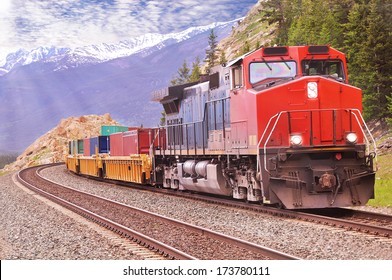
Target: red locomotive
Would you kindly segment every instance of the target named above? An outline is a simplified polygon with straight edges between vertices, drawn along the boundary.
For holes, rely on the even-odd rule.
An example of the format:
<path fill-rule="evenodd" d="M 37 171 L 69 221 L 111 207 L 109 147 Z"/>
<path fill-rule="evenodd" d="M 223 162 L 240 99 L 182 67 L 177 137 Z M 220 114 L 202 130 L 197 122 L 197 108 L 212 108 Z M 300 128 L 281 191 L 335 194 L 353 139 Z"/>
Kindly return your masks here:
<path fill-rule="evenodd" d="M 209 76 L 209 81 L 195 85 L 185 86 L 183 92 L 177 88 L 170 88 L 163 94 L 156 93 L 154 98 L 163 104 L 167 115 L 168 145 L 167 149 L 156 154 L 156 165 L 163 175 L 162 181 L 165 187 L 179 188 L 225 195 L 232 195 L 234 198 L 282 205 L 287 208 L 319 208 L 365 204 L 374 194 L 374 182 L 373 159 L 375 154 L 366 151 L 364 124 L 361 114 L 361 90 L 349 85 L 345 54 L 327 46 L 300 46 L 263 48 L 241 57 Z"/>
<path fill-rule="evenodd" d="M 150 148 L 151 172 L 142 176 L 144 182 L 169 188 L 229 196 L 237 199 L 278 205 L 290 209 L 335 207 L 363 205 L 374 196 L 374 167 L 375 147 L 369 144 L 374 141 L 361 115 L 362 105 L 361 89 L 348 85 L 348 76 L 345 54 L 327 46 L 300 46 L 296 47 L 272 47 L 262 48 L 241 57 L 223 66 L 215 67 L 210 75 L 202 82 L 170 87 L 153 93 L 153 100 L 158 101 L 162 104 L 166 114 L 166 127 L 153 130 L 155 135 L 150 135 L 148 143 L 156 143 Z M 99 174 L 106 174 L 104 170 Z"/>

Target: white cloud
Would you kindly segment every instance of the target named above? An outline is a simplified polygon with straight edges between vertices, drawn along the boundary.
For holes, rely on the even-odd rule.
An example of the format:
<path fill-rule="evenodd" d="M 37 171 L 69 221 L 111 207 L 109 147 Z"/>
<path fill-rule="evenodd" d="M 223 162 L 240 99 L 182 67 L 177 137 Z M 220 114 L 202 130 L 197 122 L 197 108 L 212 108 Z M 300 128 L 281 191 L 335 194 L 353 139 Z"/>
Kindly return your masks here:
<path fill-rule="evenodd" d="M 12 3 L 12 0 L 2 0 L 0 3 L 0 15 L 8 12 L 11 7 Z"/>
<path fill-rule="evenodd" d="M 185 0 L 181 1 L 169 0 L 165 1 L 151 0 L 58 0 L 54 1 L 46 0 L 0 0 L 0 55 L 7 53 L 12 49 L 24 48 L 29 49 L 41 46 L 55 45 L 61 47 L 72 47 L 103 42 L 114 42 L 127 39 L 147 33 L 164 33 L 177 32 L 192 26 L 206 25 L 213 22 L 231 20 L 243 16 L 258 0 Z"/>

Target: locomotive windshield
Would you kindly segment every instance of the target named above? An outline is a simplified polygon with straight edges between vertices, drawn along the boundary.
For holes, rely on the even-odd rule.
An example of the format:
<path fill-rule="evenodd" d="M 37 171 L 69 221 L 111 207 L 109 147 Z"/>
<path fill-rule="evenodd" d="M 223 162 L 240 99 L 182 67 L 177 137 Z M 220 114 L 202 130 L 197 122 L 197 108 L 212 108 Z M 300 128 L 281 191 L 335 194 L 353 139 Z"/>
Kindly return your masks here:
<path fill-rule="evenodd" d="M 345 80 L 344 70 L 342 61 L 338 60 L 303 60 L 302 63 L 302 68 L 303 74 L 304 76 L 317 75 L 323 75 L 333 77 L 337 79 L 342 81 Z"/>
<path fill-rule="evenodd" d="M 250 83 L 254 84 L 268 79 L 268 80 L 276 78 L 290 78 L 296 76 L 296 63 L 293 61 L 289 61 L 269 62 L 266 61 L 262 62 L 255 62 L 250 64 Z"/>

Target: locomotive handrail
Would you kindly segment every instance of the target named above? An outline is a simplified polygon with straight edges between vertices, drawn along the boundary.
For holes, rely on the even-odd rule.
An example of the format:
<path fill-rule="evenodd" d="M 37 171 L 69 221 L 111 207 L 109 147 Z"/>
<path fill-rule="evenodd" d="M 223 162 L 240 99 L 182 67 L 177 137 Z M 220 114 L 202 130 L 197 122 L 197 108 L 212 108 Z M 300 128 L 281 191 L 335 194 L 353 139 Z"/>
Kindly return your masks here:
<path fill-rule="evenodd" d="M 260 181 L 262 181 L 262 178 L 260 164 L 260 146 L 263 138 L 267 131 L 267 129 L 269 126 L 273 118 L 280 116 L 280 115 L 282 112 L 279 113 L 271 117 L 267 124 L 267 125 L 258 143 L 257 148 L 257 152 L 258 154 L 257 159 L 256 163 L 257 161 L 256 173 L 259 174 L 260 174 Z M 261 184 L 262 197 L 264 198 L 264 189 L 263 185 L 265 184 Z M 266 163 L 264 163 L 264 166 L 266 166 Z M 265 160 L 266 162 L 266 157 Z M 268 170 L 267 171 L 269 174 Z M 265 152 L 264 153 L 265 155 Z"/>
<path fill-rule="evenodd" d="M 268 141 L 277 124 L 280 117 L 283 113 L 288 113 L 288 111 L 282 111 L 270 118 L 264 131 L 258 143 L 257 148 L 258 155 L 257 160 L 257 172 L 260 172 L 260 176 L 261 176 L 260 163 L 260 146 L 263 139 L 271 123 L 274 118 L 277 118 L 269 136 L 267 138 L 266 143 L 268 143 Z M 269 172 L 266 168 L 266 144 L 265 144 L 263 149 L 264 151 L 264 168 L 269 174 Z"/>
<path fill-rule="evenodd" d="M 355 114 L 351 111 L 356 111 L 361 118 L 361 120 L 367 131 L 372 141 L 375 155 L 376 163 L 377 161 L 377 147 L 376 142 L 367 125 L 362 115 L 358 109 L 350 109 L 351 114 L 356 118 L 358 124 L 361 129 L 364 136 L 368 145 L 367 145 L 368 153 L 370 153 L 370 149 L 368 146 L 370 146 L 370 143 L 366 135 L 364 130 L 360 124 L 360 123 L 356 114 Z"/>
<path fill-rule="evenodd" d="M 264 170 L 269 174 L 267 167 L 267 158 L 266 154 L 268 142 L 272 135 L 280 119 L 283 114 L 295 113 L 306 112 L 317 112 L 341 110 L 350 111 L 351 114 L 354 115 L 356 121 L 361 130 L 366 142 L 366 149 L 370 155 L 370 142 L 366 133 L 362 126 L 364 126 L 371 139 L 373 146 L 376 161 L 377 163 L 377 150 L 376 143 L 371 133 L 362 116 L 361 112 L 357 109 L 307 109 L 305 110 L 282 111 L 272 116 L 269 120 L 261 136 L 257 146 L 258 153 L 257 162 L 257 171 L 261 177 L 260 156 L 261 156 L 260 151 L 260 147 L 263 140 L 267 132 L 270 127 L 273 120 L 276 119 L 267 138 L 266 139 L 263 148 L 264 156 L 263 154 L 264 162 Z M 361 121 L 358 118 L 357 113 L 360 117 Z M 360 124 L 362 120 L 363 125 Z M 353 113 L 356 112 L 357 114 Z"/>

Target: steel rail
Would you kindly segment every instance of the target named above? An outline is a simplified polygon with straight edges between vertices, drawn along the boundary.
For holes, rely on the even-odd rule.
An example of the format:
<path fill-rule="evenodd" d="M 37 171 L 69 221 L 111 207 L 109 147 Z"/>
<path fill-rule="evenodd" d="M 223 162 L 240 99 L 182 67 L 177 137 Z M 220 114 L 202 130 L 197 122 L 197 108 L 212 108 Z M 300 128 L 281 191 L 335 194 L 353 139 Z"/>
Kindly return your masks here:
<path fill-rule="evenodd" d="M 387 237 L 392 237 L 392 228 L 381 227 L 381 226 L 367 224 L 359 222 L 351 221 L 343 219 L 312 214 L 300 212 L 294 213 L 289 214 L 299 219 L 306 220 L 304 221 L 309 221 L 340 228 L 345 228 L 345 229 L 357 231 L 366 233 L 376 235 Z"/>
<path fill-rule="evenodd" d="M 113 231 L 144 246 L 161 253 L 161 254 L 165 255 L 165 254 L 173 258 L 183 260 L 197 260 L 194 257 L 189 255 L 150 237 L 114 222 L 81 207 L 42 190 L 34 186 L 21 177 L 21 173 L 25 172 L 29 169 L 33 169 L 37 167 L 30 167 L 25 169 L 18 172 L 17 179 L 21 184 L 47 198 L 52 201 L 61 205 L 66 208 L 71 210 L 82 216 L 99 224 L 100 225 Z M 49 167 L 47 166 L 42 166 L 41 169 Z M 49 180 L 40 177 L 48 182 Z M 55 182 L 49 181 L 53 184 Z"/>
<path fill-rule="evenodd" d="M 261 254 L 271 259 L 280 260 L 298 260 L 299 258 L 276 250 L 253 243 L 244 240 L 240 240 L 227 235 L 197 226 L 193 225 L 177 220 L 160 215 L 138 208 L 134 207 L 112 200 L 81 191 L 75 189 L 67 186 L 60 185 L 62 187 L 92 198 L 100 199 L 117 205 L 122 207 L 131 209 L 143 215 L 147 215 L 154 218 L 159 219 L 177 226 L 183 227 L 191 230 L 202 235 L 210 237 L 218 240 L 223 241 L 238 247 L 257 253 Z M 39 171 L 50 166 L 44 166 L 37 169 L 37 174 L 42 179 L 57 185 L 59 184 L 45 178 L 39 175 Z M 177 255 L 176 258 L 180 258 Z"/>
<path fill-rule="evenodd" d="M 174 191 L 170 189 L 159 189 L 151 187 L 145 187 L 129 182 L 122 182 L 111 180 L 107 180 L 96 177 L 87 176 L 87 175 L 71 173 L 72 175 L 82 177 L 88 178 L 99 181 L 114 184 L 123 187 L 132 187 L 132 188 L 145 191 L 158 192 L 163 194 L 172 195 L 179 197 L 185 197 L 190 199 L 202 201 L 208 203 L 223 205 L 230 207 L 241 208 L 245 210 L 253 211 L 275 216 L 286 218 L 297 219 L 317 223 L 350 230 L 362 232 L 374 235 L 380 235 L 386 237 L 392 238 L 392 229 L 361 223 L 346 220 L 342 219 L 307 213 L 290 210 L 275 208 L 274 207 L 257 204 L 244 203 L 243 201 L 234 201 L 230 199 L 200 194 Z"/>

